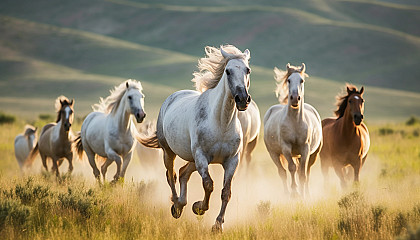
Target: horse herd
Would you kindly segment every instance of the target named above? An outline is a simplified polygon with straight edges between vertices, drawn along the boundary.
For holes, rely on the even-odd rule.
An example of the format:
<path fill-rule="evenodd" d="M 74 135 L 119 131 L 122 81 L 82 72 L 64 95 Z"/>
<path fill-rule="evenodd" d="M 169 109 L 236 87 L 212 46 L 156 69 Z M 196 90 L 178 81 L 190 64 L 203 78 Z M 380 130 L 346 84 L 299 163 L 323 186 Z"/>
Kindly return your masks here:
<path fill-rule="evenodd" d="M 257 105 L 251 98 L 249 92 L 251 70 L 249 66 L 250 53 L 248 49 L 242 52 L 232 45 L 226 45 L 219 48 L 207 46 L 205 50 L 206 56 L 198 61 L 198 71 L 193 74 L 196 91 L 190 90 L 177 91 L 168 97 L 161 106 L 156 125 L 156 130 L 148 134 L 140 134 L 132 121 L 133 117 L 140 124 L 146 116 L 141 83 L 134 80 L 128 80 L 115 87 L 109 96 L 93 106 L 94 110 L 84 120 L 80 132 L 73 136 L 71 129 L 74 113 L 74 101 L 62 96 L 56 99 L 57 121 L 46 125 L 42 128 L 38 142 L 35 135 L 37 128 L 27 127 L 24 134 L 15 138 L 15 154 L 20 166 L 30 166 L 38 153 L 47 172 L 47 158 L 51 158 L 53 163 L 52 169 L 59 177 L 59 167 L 65 157 L 69 162 L 69 173 L 73 170 L 73 152 L 77 152 L 80 159 L 85 152 L 95 177 L 100 181 L 101 172 L 104 182 L 108 166 L 115 161 L 117 169 L 113 182 L 123 178 L 132 156 L 136 140 L 146 147 L 162 149 L 167 181 L 171 189 L 173 203 L 171 211 L 173 218 L 179 218 L 187 202 L 187 183 L 192 173 L 197 170 L 200 175 L 205 193 L 204 199 L 193 204 L 192 209 L 195 214 L 202 215 L 209 209 L 209 199 L 214 187 L 208 168 L 209 163 L 220 163 L 224 170 L 223 187 L 221 195 L 222 205 L 212 230 L 221 231 L 226 208 L 231 196 L 231 182 L 240 160 L 250 161 L 252 152 L 256 145 L 261 126 L 260 113 Z M 328 168 L 333 167 L 340 180 L 343 188 L 349 173 L 347 166 L 352 166 L 354 173 L 354 181 L 359 181 L 359 172 L 366 158 L 370 143 L 368 130 L 362 121 L 364 108 L 363 87 L 359 90 L 353 85 L 347 85 L 347 93 L 338 97 L 336 117 L 322 120 L 314 107 L 304 102 L 304 84 L 307 77 L 305 63 L 298 67 L 287 64 L 285 72 L 274 68 L 275 78 L 278 83 L 276 93 L 280 103 L 269 108 L 264 117 L 264 143 L 283 181 L 285 194 L 305 197 L 308 193 L 308 181 L 311 167 L 320 154 L 322 171 L 327 181 Z M 174 170 L 174 160 L 177 155 L 187 163 L 179 169 L 180 192 L 179 196 L 175 187 L 177 176 Z M 290 172 L 292 179 L 289 193 L 286 169 Z M 103 163 L 99 171 L 95 159 L 102 158 Z M 295 176 L 297 170 L 299 189 Z"/>

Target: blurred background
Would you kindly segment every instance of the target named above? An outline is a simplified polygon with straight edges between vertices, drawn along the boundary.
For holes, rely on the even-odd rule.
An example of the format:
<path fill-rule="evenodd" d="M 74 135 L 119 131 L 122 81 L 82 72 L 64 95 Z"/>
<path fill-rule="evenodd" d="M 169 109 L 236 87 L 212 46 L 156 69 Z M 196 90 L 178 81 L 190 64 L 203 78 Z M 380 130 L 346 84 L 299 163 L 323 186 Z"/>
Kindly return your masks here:
<path fill-rule="evenodd" d="M 99 97 L 106 97 L 112 87 L 129 78 L 140 80 L 143 84 L 146 100 L 146 110 L 150 119 L 156 118 L 160 106 L 166 97 L 176 90 L 194 88 L 191 79 L 199 58 L 204 56 L 204 46 L 211 45 L 233 44 L 243 51 L 248 48 L 251 52 L 251 94 L 258 104 L 263 115 L 269 106 L 277 103 L 274 91 L 273 67 L 285 69 L 286 64 L 298 65 L 304 61 L 310 78 L 306 81 L 305 101 L 316 107 L 322 118 L 332 116 L 336 95 L 343 89 L 346 82 L 365 87 L 366 107 L 365 118 L 367 122 L 391 122 L 404 120 L 420 113 L 420 2 L 416 0 L 385 0 L 381 1 L 353 0 L 280 1 L 268 0 L 195 1 L 189 0 L 172 1 L 168 0 L 149 1 L 125 0 L 40 0 L 36 1 L 2 0 L 0 4 L 0 110 L 27 119 L 33 119 L 43 114 L 54 114 L 54 99 L 61 94 L 76 99 L 75 111 L 77 117 L 82 118 L 91 111 L 91 105 L 98 102 Z"/>

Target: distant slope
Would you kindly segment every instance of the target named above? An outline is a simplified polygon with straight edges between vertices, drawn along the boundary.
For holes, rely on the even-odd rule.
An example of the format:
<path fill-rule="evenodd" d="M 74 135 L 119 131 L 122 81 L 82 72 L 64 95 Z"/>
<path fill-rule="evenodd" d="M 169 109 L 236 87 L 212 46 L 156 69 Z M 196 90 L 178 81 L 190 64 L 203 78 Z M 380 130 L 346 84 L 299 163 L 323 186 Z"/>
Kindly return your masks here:
<path fill-rule="evenodd" d="M 419 20 L 418 6 L 410 6 L 411 1 L 405 1 L 405 5 L 400 3 L 396 5 L 391 1 L 383 1 L 371 3 L 366 1 L 336 1 L 328 0 L 306 1 L 283 1 L 265 0 L 256 2 L 251 0 L 211 1 L 200 1 L 182 0 L 175 3 L 169 0 L 153 1 L 118 0 L 64 1 L 41 0 L 32 2 L 7 0 L 2 2 L 0 13 L 37 22 L 109 36 L 120 40 L 174 51 L 195 56 L 202 56 L 202 50 L 205 45 L 236 44 L 240 49 L 250 48 L 253 63 L 270 69 L 279 64 L 304 62 L 311 67 L 313 75 L 343 83 L 347 81 L 381 87 L 420 92 L 420 82 L 412 79 L 420 78 L 420 45 L 418 24 Z M 90 57 L 86 57 L 78 51 L 67 60 L 76 65 L 81 58 L 86 64 L 85 69 L 98 74 L 125 75 L 132 74 L 136 65 L 144 64 L 130 54 L 130 49 L 120 56 L 133 59 L 131 63 L 122 68 L 115 68 L 112 61 L 92 68 L 90 63 L 108 57 L 98 53 Z M 154 63 L 153 58 L 145 57 L 145 61 Z M 172 80 L 164 83 L 172 86 Z"/>
<path fill-rule="evenodd" d="M 39 113 L 53 113 L 53 99 L 62 94 L 76 99 L 76 109 L 79 117 L 86 115 L 91 110 L 90 106 L 98 101 L 99 97 L 107 97 L 109 89 L 128 78 L 134 78 L 142 81 L 146 97 L 146 110 L 150 119 L 156 118 L 160 105 L 167 96 L 178 89 L 193 89 L 190 80 L 199 56 L 194 56 L 133 43 L 83 31 L 52 26 L 9 17 L 1 16 L 0 21 L 0 30 L 3 34 L 0 40 L 0 65 L 2 73 L 0 77 L 0 109 L 34 119 Z M 410 115 L 420 112 L 420 94 L 411 92 L 391 90 L 366 86 L 366 111 L 367 121 L 392 121 L 405 119 Z M 331 116 L 334 108 L 335 95 L 344 87 L 341 83 L 313 76 L 307 79 L 305 101 L 315 106 L 323 117 Z M 253 65 L 251 94 L 260 106 L 262 116 L 269 106 L 277 103 L 274 93 L 275 84 L 272 69 Z M 308 63 L 308 71 L 311 75 L 313 67 Z M 284 69 L 285 63 L 276 65 Z"/>

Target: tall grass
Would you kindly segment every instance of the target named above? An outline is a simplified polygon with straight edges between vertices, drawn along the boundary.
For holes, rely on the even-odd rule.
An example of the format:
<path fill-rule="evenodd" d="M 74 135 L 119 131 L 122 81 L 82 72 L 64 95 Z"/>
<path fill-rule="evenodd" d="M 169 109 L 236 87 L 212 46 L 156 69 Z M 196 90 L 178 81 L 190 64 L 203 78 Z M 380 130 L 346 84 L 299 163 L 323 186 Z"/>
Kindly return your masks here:
<path fill-rule="evenodd" d="M 94 182 L 92 174 L 75 173 L 70 177 L 65 175 L 57 180 L 53 174 L 35 172 L 31 175 L 20 175 L 13 154 L 13 137 L 22 130 L 23 124 L 0 125 L 0 153 L 2 157 L 0 164 L 0 235 L 2 239 L 392 239 L 396 237 L 411 239 L 416 239 L 420 231 L 420 174 L 419 136 L 415 134 L 420 125 L 392 125 L 370 126 L 372 146 L 367 162 L 377 161 L 378 171 L 362 171 L 361 184 L 342 191 L 334 188 L 326 190 L 312 182 L 311 187 L 324 193 L 320 196 L 304 200 L 281 197 L 279 201 L 258 199 L 251 188 L 246 196 L 234 188 L 232 200 L 229 204 L 228 211 L 237 208 L 239 212 L 246 212 L 234 220 L 230 217 L 222 234 L 212 234 L 210 225 L 215 218 L 206 216 L 198 217 L 191 213 L 191 200 L 180 219 L 173 219 L 170 213 L 169 187 L 165 186 L 165 195 L 168 199 L 162 202 L 158 199 L 162 191 L 161 184 L 167 185 L 163 175 L 157 175 L 155 181 L 135 181 L 127 178 L 124 183 L 113 185 L 108 184 L 100 185 Z M 234 199 L 251 202 L 246 209 L 243 204 Z M 271 192 L 272 196 L 283 194 L 280 190 Z M 247 184 L 240 176 L 234 181 Z M 219 198 L 217 187 L 212 198 Z M 212 203 L 210 208 L 218 210 L 219 206 Z M 256 155 L 262 155 L 262 149 L 258 147 Z M 267 164 L 264 171 L 268 172 L 271 165 Z M 281 180 L 277 176 L 272 182 Z"/>

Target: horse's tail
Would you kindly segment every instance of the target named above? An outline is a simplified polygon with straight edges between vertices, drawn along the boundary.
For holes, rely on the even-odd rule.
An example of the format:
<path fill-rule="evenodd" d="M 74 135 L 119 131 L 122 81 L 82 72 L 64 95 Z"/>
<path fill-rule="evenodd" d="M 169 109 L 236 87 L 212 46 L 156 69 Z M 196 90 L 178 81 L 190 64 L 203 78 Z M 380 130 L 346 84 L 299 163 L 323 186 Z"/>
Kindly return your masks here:
<path fill-rule="evenodd" d="M 136 134 L 136 138 L 138 142 L 139 142 L 143 145 L 150 148 L 161 148 L 159 144 L 156 131 L 154 133 L 148 136 L 142 136 L 138 133 Z"/>
<path fill-rule="evenodd" d="M 73 143 L 73 150 L 77 153 L 80 160 L 82 160 L 83 151 L 83 147 L 81 135 L 81 132 L 78 132 L 76 135 L 76 137 Z"/>
<path fill-rule="evenodd" d="M 36 156 L 39 152 L 39 146 L 38 141 L 36 145 L 33 149 L 32 149 L 28 156 L 26 160 L 25 159 L 24 167 L 28 167 L 32 166 L 34 160 Z"/>

